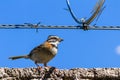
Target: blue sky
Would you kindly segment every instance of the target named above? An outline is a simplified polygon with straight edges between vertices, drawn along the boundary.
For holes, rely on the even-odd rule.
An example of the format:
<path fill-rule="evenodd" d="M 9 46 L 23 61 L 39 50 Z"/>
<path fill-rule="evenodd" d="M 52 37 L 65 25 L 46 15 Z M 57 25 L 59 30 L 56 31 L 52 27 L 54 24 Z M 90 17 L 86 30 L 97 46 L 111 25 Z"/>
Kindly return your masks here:
<path fill-rule="evenodd" d="M 1 56 L 0 61 L 0 67 L 11 67 L 9 68 L 16 67 L 22 67 L 20 68 L 29 67 L 36 67 L 36 66 L 33 61 L 29 60 L 22 59 L 13 61 L 8 59 L 8 57 L 12 56 L 29 54 L 29 53 L 33 48 L 42 43 L 45 41 L 48 35 L 57 35 L 63 38 L 65 40 L 59 45 L 59 49 L 58 53 L 55 58 L 48 63 L 49 66 L 55 66 L 55 67 L 63 69 L 68 68 L 76 68 L 80 67 L 84 68 L 103 67 L 120 67 L 120 31 L 118 30 L 100 30 L 102 31 L 96 30 L 85 31 L 81 30 L 68 30 L 46 29 L 39 29 L 39 31 L 37 34 L 35 29 L 1 29 L 0 32 L 1 39 L 0 40 L 0 52 Z M 69 12 L 64 10 L 64 8 L 67 8 L 65 0 L 22 0 L 18 1 L 14 0 L 1 0 L 0 3 L 0 24 L 23 24 L 27 22 L 29 23 L 33 23 L 33 24 L 38 22 L 41 21 L 41 24 L 50 25 L 78 25 L 72 18 Z M 99 19 L 97 23 L 98 26 L 106 25 L 108 26 L 112 25 L 115 26 L 120 25 L 120 20 L 119 16 L 120 12 L 118 9 L 120 1 L 119 0 L 113 1 L 115 0 L 106 0 L 105 5 L 106 7 Z M 89 17 L 92 9 L 97 1 L 98 0 L 70 0 L 71 6 L 78 18 L 87 17 Z M 94 22 L 90 25 L 92 25 L 96 22 Z"/>

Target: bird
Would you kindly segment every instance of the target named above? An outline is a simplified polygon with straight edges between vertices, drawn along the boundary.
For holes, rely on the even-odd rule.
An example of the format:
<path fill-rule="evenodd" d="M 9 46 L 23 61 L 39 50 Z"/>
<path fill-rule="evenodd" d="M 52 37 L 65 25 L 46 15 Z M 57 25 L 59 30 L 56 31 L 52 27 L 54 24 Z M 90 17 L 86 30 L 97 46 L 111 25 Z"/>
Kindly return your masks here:
<path fill-rule="evenodd" d="M 43 64 L 44 67 L 47 67 L 47 63 L 52 59 L 54 58 L 58 51 L 58 44 L 63 41 L 63 39 L 55 35 L 49 35 L 46 41 L 41 44 L 38 46 L 34 48 L 33 47 L 33 51 L 32 49 L 28 55 L 17 56 L 9 57 L 9 59 L 14 60 L 23 58 L 32 60 L 32 62 L 33 60 L 37 67 L 40 67 L 39 64 Z"/>

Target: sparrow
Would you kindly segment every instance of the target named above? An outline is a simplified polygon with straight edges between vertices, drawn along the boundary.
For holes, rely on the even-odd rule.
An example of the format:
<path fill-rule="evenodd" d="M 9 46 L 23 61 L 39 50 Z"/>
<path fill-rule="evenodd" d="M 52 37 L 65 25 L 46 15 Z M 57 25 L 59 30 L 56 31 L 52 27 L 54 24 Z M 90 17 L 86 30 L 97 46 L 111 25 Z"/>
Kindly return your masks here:
<path fill-rule="evenodd" d="M 33 51 L 32 49 L 28 55 L 18 56 L 9 57 L 9 59 L 14 60 L 22 58 L 29 59 L 33 61 L 34 61 L 34 62 L 37 66 L 38 68 L 39 66 L 39 64 L 43 64 L 45 68 L 46 66 L 47 68 L 47 63 L 52 59 L 54 58 L 58 51 L 58 45 L 62 40 L 63 42 L 63 39 L 55 35 L 49 35 L 46 41 L 42 44 L 41 44 L 33 49 Z"/>

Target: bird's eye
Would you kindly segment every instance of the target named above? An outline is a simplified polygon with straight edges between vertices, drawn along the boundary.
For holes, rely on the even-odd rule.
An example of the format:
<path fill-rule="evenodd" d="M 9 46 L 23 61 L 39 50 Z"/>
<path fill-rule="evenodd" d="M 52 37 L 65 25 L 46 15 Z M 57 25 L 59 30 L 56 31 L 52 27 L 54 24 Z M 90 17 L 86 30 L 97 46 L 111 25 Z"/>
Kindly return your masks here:
<path fill-rule="evenodd" d="M 50 39 L 49 42 L 56 42 L 58 40 L 54 39 Z"/>
<path fill-rule="evenodd" d="M 53 38 L 52 42 L 56 42 L 55 38 L 54 40 Z"/>

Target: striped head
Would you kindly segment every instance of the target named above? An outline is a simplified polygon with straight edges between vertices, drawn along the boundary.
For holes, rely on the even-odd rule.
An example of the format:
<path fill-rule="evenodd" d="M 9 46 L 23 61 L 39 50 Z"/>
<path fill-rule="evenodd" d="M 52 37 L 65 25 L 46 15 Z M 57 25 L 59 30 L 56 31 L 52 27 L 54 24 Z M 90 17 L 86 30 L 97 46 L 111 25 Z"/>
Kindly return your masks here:
<path fill-rule="evenodd" d="M 53 35 L 49 35 L 47 41 L 48 42 L 56 47 L 57 47 L 58 44 L 62 41 L 63 41 L 63 39 L 57 36 Z"/>

